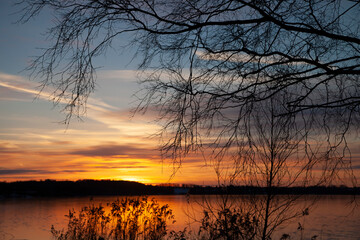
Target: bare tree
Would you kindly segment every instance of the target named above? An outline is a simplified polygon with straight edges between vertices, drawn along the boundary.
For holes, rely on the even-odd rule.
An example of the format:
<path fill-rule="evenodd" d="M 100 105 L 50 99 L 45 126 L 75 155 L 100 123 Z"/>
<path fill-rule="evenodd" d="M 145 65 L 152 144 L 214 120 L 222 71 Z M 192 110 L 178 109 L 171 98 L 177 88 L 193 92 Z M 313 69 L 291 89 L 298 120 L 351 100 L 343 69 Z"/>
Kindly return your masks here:
<path fill-rule="evenodd" d="M 283 91 L 262 102 L 254 103 L 249 114 L 242 121 L 242 128 L 238 127 L 238 133 L 230 136 L 227 140 L 221 142 L 231 145 L 225 146 L 219 146 L 219 150 L 214 152 L 215 168 L 219 177 L 219 184 L 230 185 L 241 185 L 262 187 L 262 195 L 257 195 L 239 198 L 240 203 L 234 198 L 225 195 L 220 205 L 205 204 L 206 211 L 212 214 L 214 229 L 218 231 L 225 227 L 231 228 L 223 218 L 225 213 L 229 215 L 225 220 L 230 219 L 231 214 L 235 214 L 235 217 L 243 216 L 249 216 L 257 221 L 251 223 L 252 230 L 256 229 L 251 239 L 270 239 L 277 228 L 287 222 L 303 215 L 312 205 L 314 201 L 308 201 L 303 208 L 299 208 L 299 200 L 304 200 L 300 192 L 279 195 L 279 189 L 287 188 L 296 186 L 305 187 L 309 185 L 320 185 L 334 180 L 339 169 L 350 169 L 350 163 L 339 158 L 332 158 L 327 150 L 326 142 L 310 143 L 309 138 L 316 139 L 326 138 L 326 136 L 316 137 L 318 132 L 310 133 L 308 129 L 313 122 L 304 111 L 300 114 L 295 112 L 284 114 L 287 110 L 286 101 L 295 97 L 293 93 Z M 241 229 L 231 229 L 230 234 L 242 233 Z M 313 173 L 315 168 L 322 168 L 317 172 Z M 331 163 L 337 164 L 337 169 L 333 167 Z M 219 212 L 212 210 L 221 207 Z M 237 210 L 232 212 L 231 207 Z M 219 226 L 220 222 L 224 224 Z"/>
<path fill-rule="evenodd" d="M 286 100 L 283 114 L 306 111 L 309 115 L 316 114 L 318 119 L 326 119 L 321 123 L 329 137 L 329 147 L 344 144 L 344 138 L 340 138 L 357 122 L 359 114 L 359 102 L 360 44 L 358 15 L 360 10 L 360 3 L 356 1 L 305 1 L 283 0 L 279 1 L 229 0 L 210 1 L 148 0 L 139 1 L 117 0 L 55 1 L 45 0 L 24 0 L 19 3 L 23 8 L 23 16 L 21 20 L 25 22 L 36 15 L 45 7 L 53 10 L 58 21 L 49 31 L 49 36 L 53 37 L 54 44 L 45 50 L 43 55 L 38 57 L 29 68 L 36 77 L 41 77 L 43 86 L 50 85 L 55 86 L 54 102 L 66 99 L 68 103 L 65 108 L 68 114 L 65 122 L 69 121 L 73 114 L 81 114 L 85 107 L 87 98 L 94 89 L 96 79 L 93 59 L 115 44 L 118 36 L 129 33 L 133 38 L 128 42 L 138 49 L 137 53 L 143 60 L 140 69 L 153 69 L 153 74 L 144 77 L 143 85 L 145 93 L 140 93 L 140 110 L 152 105 L 161 109 L 161 118 L 165 119 L 164 132 L 171 131 L 163 150 L 171 150 L 174 158 L 202 145 L 202 138 L 209 139 L 202 129 L 225 138 L 236 133 L 242 119 L 251 112 L 252 104 L 263 101 L 284 90 L 296 93 L 296 97 Z M 237 112 L 237 117 L 228 119 L 226 111 Z M 343 121 L 335 127 L 330 123 L 339 122 L 339 112 Z"/>
<path fill-rule="evenodd" d="M 269 212 L 264 215 L 263 240 L 272 233 L 269 222 L 273 186 L 290 186 L 294 184 L 328 184 L 339 178 L 342 169 L 351 171 L 349 147 L 345 136 L 358 128 L 360 104 L 360 27 L 358 18 L 360 11 L 360 1 L 332 0 L 307 1 L 289 0 L 261 1 L 253 0 L 82 0 L 24 0 L 19 3 L 23 8 L 23 22 L 35 16 L 45 7 L 52 8 L 59 21 L 49 32 L 55 43 L 29 66 L 35 77 L 41 77 L 43 86 L 50 85 L 55 87 L 55 102 L 68 98 L 66 123 L 75 114 L 81 113 L 95 85 L 95 67 L 92 60 L 114 45 L 118 36 L 128 34 L 133 36 L 129 43 L 137 49 L 137 55 L 143 58 L 139 70 L 153 70 L 144 72 L 142 82 L 143 90 L 138 94 L 140 101 L 137 111 L 145 111 L 150 108 L 158 109 L 163 128 L 161 134 L 163 141 L 162 150 L 164 155 L 173 159 L 176 166 L 180 166 L 183 159 L 189 152 L 200 150 L 212 159 L 219 177 L 223 177 L 232 183 L 240 180 L 267 187 L 269 191 L 265 209 Z"/>
<path fill-rule="evenodd" d="M 245 176 L 249 176 L 247 180 L 248 185 L 265 186 L 265 197 L 258 197 L 253 201 L 260 224 L 260 229 L 261 239 L 270 239 L 276 228 L 285 222 L 301 215 L 303 210 L 296 205 L 300 195 L 293 194 L 279 197 L 276 190 L 282 187 L 307 186 L 310 181 L 313 184 L 321 184 L 324 180 L 330 178 L 325 174 L 314 178 L 311 174 L 313 167 L 318 165 L 320 161 L 329 161 L 328 156 L 318 151 L 321 145 L 313 146 L 309 150 L 307 139 L 309 135 L 306 124 L 312 124 L 308 122 L 298 121 L 303 116 L 296 114 L 290 114 L 282 115 L 285 107 L 284 103 L 292 98 L 292 94 L 288 94 L 284 92 L 280 95 L 276 95 L 256 106 L 250 118 L 250 126 L 247 130 L 247 141 L 249 143 L 247 154 L 239 153 L 240 159 L 244 159 L 240 165 L 247 166 Z"/>
<path fill-rule="evenodd" d="M 359 104 L 359 47 L 360 41 L 358 16 L 360 3 L 356 1 L 305 1 L 283 0 L 279 1 L 227 0 L 212 1 L 146 0 L 141 1 L 111 0 L 64 1 L 58 0 L 22 0 L 24 22 L 37 15 L 45 6 L 51 8 L 58 17 L 58 24 L 48 32 L 54 39 L 54 45 L 45 50 L 44 54 L 38 58 L 30 68 L 44 77 L 44 84 L 54 84 L 62 91 L 57 97 L 64 98 L 67 91 L 71 93 L 68 107 L 72 109 L 82 105 L 94 87 L 94 73 L 93 58 L 104 52 L 119 35 L 129 32 L 134 33 L 133 39 L 143 57 L 141 68 L 154 67 L 159 71 L 154 80 L 150 79 L 150 93 L 163 89 L 155 96 L 151 94 L 150 100 L 158 99 L 164 91 L 190 96 L 202 96 L 203 103 L 232 103 L 238 106 L 246 106 L 250 102 L 261 101 L 286 88 L 297 87 L 298 97 L 287 102 L 293 112 L 311 108 L 342 108 L 355 109 Z M 170 79 L 158 79 L 163 70 L 174 76 Z M 190 69 L 190 74 L 181 74 L 180 69 Z"/>

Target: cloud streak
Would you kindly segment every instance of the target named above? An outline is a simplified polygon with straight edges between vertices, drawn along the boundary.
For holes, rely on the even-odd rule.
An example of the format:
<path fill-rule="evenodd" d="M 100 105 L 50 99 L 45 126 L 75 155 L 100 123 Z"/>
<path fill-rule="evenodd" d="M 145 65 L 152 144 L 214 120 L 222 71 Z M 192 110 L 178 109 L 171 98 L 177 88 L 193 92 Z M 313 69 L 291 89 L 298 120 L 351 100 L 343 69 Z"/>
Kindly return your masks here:
<path fill-rule="evenodd" d="M 31 95 L 36 98 L 38 98 L 49 101 L 53 100 L 55 95 L 56 95 L 56 91 L 49 88 L 44 89 L 40 90 L 36 90 L 37 87 L 31 82 L 26 80 L 20 76 L 3 73 L 0 72 L 0 86 L 4 87 L 11 90 L 19 92 L 27 93 Z M 87 107 L 97 110 L 105 112 L 110 109 L 115 110 L 119 109 L 106 103 L 98 99 L 93 98 L 89 97 Z M 59 103 L 66 104 L 68 103 L 68 99 L 60 99 Z"/>
<path fill-rule="evenodd" d="M 125 156 L 135 158 L 151 158 L 155 157 L 160 158 L 159 154 L 155 151 L 154 151 L 152 147 L 138 146 L 134 146 L 114 144 L 110 144 L 106 145 L 101 145 L 93 146 L 68 152 L 68 154 L 85 156 L 90 157 L 110 157 Z"/>
<path fill-rule="evenodd" d="M 89 97 L 87 103 L 87 112 L 86 117 L 106 125 L 109 128 L 116 129 L 123 134 L 126 133 L 132 135 L 143 135 L 144 132 L 151 134 L 159 127 L 153 124 L 151 125 L 143 121 L 131 121 L 131 114 L 129 109 L 120 109 L 103 101 L 100 99 L 93 97 Z M 28 94 L 34 98 L 50 101 L 54 100 L 55 92 L 48 88 L 41 91 L 37 90 L 35 84 L 27 80 L 20 76 L 2 73 L 0 71 L 0 86 L 8 89 L 14 91 Z M 114 77 L 119 75 L 121 71 L 109 71 L 108 75 Z M 133 77 L 135 71 L 124 71 L 126 76 Z M 60 104 L 66 104 L 68 103 L 67 99 L 60 99 Z"/>
<path fill-rule="evenodd" d="M 87 170 L 62 170 L 58 171 L 44 170 L 26 169 L 0 169 L 0 175 L 19 175 L 38 174 L 42 174 L 40 175 L 47 174 L 51 174 L 68 173 L 72 173 L 87 172 Z"/>

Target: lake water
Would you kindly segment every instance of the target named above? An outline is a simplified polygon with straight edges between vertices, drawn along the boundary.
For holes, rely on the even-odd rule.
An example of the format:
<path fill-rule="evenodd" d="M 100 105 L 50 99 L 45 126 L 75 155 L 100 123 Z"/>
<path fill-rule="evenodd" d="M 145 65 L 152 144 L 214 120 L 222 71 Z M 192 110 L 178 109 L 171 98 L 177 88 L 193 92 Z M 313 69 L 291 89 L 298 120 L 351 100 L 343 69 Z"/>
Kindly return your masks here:
<path fill-rule="evenodd" d="M 70 209 L 78 210 L 87 205 L 102 203 L 103 205 L 122 197 L 112 196 L 96 197 L 91 199 L 88 197 L 64 198 L 44 198 L 22 199 L 12 199 L 0 200 L 0 240 L 47 240 L 52 239 L 50 231 L 52 224 L 57 229 L 61 229 L 67 226 L 67 220 L 65 216 Z M 316 203 L 314 207 L 310 211 L 310 215 L 282 226 L 274 235 L 273 239 L 279 239 L 282 233 L 288 233 L 292 236 L 297 237 L 291 239 L 299 239 L 300 235 L 297 229 L 299 220 L 304 226 L 304 236 L 308 239 L 315 234 L 318 235 L 318 239 L 339 239 L 360 240 L 360 206 L 356 207 L 354 203 L 350 204 L 354 197 L 352 196 L 322 196 Z M 198 203 L 203 203 L 204 196 L 191 196 L 190 199 L 186 196 L 182 195 L 173 195 L 169 196 L 153 196 L 161 204 L 168 204 L 175 215 L 176 223 L 169 229 L 180 230 L 192 223 L 190 227 L 194 229 L 198 227 L 193 218 L 199 218 L 202 208 Z M 215 196 L 207 196 L 208 201 L 212 202 L 216 201 Z M 240 200 L 244 196 L 231 196 Z M 297 203 L 299 206 L 305 202 L 301 201 Z M 355 200 L 359 200 L 358 196 Z"/>

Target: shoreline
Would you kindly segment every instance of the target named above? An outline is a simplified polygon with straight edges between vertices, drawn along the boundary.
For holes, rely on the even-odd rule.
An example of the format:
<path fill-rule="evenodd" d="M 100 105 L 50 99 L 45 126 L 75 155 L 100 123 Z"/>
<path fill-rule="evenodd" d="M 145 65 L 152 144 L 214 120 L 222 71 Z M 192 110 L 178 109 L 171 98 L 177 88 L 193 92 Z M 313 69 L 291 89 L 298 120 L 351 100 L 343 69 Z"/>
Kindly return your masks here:
<path fill-rule="evenodd" d="M 267 189 L 263 187 L 245 186 L 232 186 L 234 185 L 220 187 L 192 185 L 167 186 L 161 185 L 146 185 L 142 183 L 128 181 L 102 180 L 90 180 L 64 181 L 47 180 L 43 181 L 30 181 L 8 182 L 0 182 L 0 199 L 19 198 L 46 197 L 57 197 L 96 196 L 120 196 L 163 195 L 220 195 L 224 194 L 231 195 L 265 195 Z M 312 186 L 308 187 L 276 187 L 272 188 L 272 194 L 277 195 L 360 195 L 360 187 L 332 186 Z"/>

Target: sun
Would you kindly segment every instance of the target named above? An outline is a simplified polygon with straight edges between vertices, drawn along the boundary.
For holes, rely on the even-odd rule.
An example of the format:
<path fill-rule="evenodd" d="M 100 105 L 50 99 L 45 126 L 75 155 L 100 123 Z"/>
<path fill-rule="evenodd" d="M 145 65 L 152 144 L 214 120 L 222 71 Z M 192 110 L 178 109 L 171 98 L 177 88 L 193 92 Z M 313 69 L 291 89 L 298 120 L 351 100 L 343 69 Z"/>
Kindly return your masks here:
<path fill-rule="evenodd" d="M 150 182 L 149 181 L 143 178 L 141 178 L 133 176 L 124 176 L 120 177 L 120 176 L 115 178 L 118 180 L 130 181 L 144 183 Z"/>

